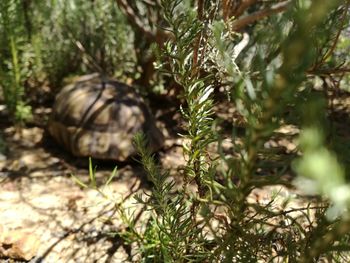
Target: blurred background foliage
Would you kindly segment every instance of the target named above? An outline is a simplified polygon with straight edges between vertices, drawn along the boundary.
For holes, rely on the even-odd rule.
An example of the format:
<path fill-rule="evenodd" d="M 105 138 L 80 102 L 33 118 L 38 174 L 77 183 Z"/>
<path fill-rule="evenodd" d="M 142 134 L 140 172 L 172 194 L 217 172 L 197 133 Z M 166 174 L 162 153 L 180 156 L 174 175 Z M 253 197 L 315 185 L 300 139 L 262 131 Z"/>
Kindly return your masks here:
<path fill-rule="evenodd" d="M 82 1 L 78 0 L 68 1 L 63 0 L 39 1 L 6 0 L 0 2 L 1 61 L 0 59 L 1 86 L 6 104 L 13 119 L 20 121 L 30 117 L 30 108 L 24 95 L 35 89 L 40 90 L 44 84 L 52 88 L 60 87 L 65 77 L 94 72 L 122 77 L 125 81 L 128 77 L 136 78 L 138 73 L 135 52 L 133 46 L 134 33 L 114 1 Z"/>
<path fill-rule="evenodd" d="M 98 1 L 72 0 L 7 0 L 0 2 L 0 72 L 2 96 L 12 121 L 21 123 L 29 119 L 36 100 L 26 94 L 42 94 L 48 86 L 51 95 L 61 86 L 66 77 L 95 72 L 115 77 L 143 88 L 143 92 L 162 94 L 181 103 L 181 113 L 186 123 L 184 151 L 187 164 L 184 170 L 185 182 L 181 191 L 167 181 L 167 174 L 160 171 L 147 151 L 142 149 L 142 139 L 138 142 L 144 164 L 155 187 L 150 200 L 138 199 L 150 208 L 152 215 L 145 232 L 139 233 L 131 219 L 126 219 L 131 232 L 121 234 L 130 242 L 136 242 L 145 258 L 157 262 L 202 262 L 205 257 L 212 262 L 257 262 L 258 258 L 271 262 L 280 257 L 289 262 L 314 262 L 323 256 L 343 263 L 342 252 L 348 251 L 350 188 L 349 184 L 350 162 L 348 134 L 340 133 L 350 126 L 348 104 L 341 101 L 350 88 L 350 36 L 349 1 L 297 0 L 293 1 L 217 0 L 133 0 Z M 247 197 L 256 188 L 278 184 L 291 185 L 281 177 L 287 170 L 298 178 L 293 182 L 309 195 L 318 195 L 316 218 L 307 231 L 286 213 L 273 211 L 272 203 L 265 206 L 247 203 Z M 288 156 L 277 156 L 276 149 L 268 146 L 281 135 L 278 130 L 289 125 L 299 130 L 288 139 L 298 145 Z M 225 120 L 218 118 L 215 106 L 232 107 L 232 114 Z M 271 225 L 269 220 L 292 220 L 294 224 Z M 214 143 L 218 146 L 215 158 L 209 154 L 208 147 Z M 229 152 L 221 148 L 224 140 L 229 140 L 233 145 Z M 279 250 L 273 249 L 277 239 L 285 246 Z M 310 220 L 309 208 L 305 208 L 304 220 Z M 225 130 L 222 123 L 228 124 Z M 211 228 L 214 221 L 217 227 Z M 217 210 L 222 212 L 218 217 Z"/>

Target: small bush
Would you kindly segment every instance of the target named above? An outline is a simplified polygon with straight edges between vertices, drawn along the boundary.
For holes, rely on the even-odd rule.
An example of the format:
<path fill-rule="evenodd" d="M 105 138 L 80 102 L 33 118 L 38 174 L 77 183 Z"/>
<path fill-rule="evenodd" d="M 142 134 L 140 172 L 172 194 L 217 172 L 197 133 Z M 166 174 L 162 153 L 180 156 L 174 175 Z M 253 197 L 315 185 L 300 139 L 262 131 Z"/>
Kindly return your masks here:
<path fill-rule="evenodd" d="M 348 14 L 348 6 L 339 1 L 325 2 L 320 1 L 280 3 L 273 6 L 255 4 L 245 11 L 248 18 L 236 19 L 225 19 L 225 1 L 219 3 L 199 0 L 196 4 L 178 0 L 161 2 L 167 27 L 172 36 L 164 45 L 163 56 L 164 67 L 183 88 L 184 105 L 180 109 L 187 124 L 184 148 L 186 161 L 184 184 L 178 188 L 155 163 L 138 136 L 136 141 L 142 158 L 142 162 L 154 186 L 151 194 L 144 197 L 137 197 L 138 202 L 146 205 L 149 213 L 149 220 L 142 232 L 134 227 L 126 235 L 128 241 L 137 243 L 144 262 L 315 262 L 321 258 L 328 258 L 340 262 L 341 258 L 348 257 L 346 241 L 349 229 L 347 208 L 349 203 L 348 187 L 343 168 L 332 151 L 328 150 L 323 137 L 327 130 L 326 106 L 322 97 L 314 96 L 315 76 L 322 78 L 340 61 L 334 55 L 335 46 Z M 280 209 L 276 209 L 277 195 L 266 204 L 249 201 L 249 196 L 255 189 L 276 184 L 289 184 L 280 177 L 291 165 L 299 176 L 296 184 L 301 181 L 306 194 L 320 194 L 321 198 L 300 209 L 286 209 L 290 200 L 284 200 Z M 276 130 L 287 124 L 292 124 L 302 128 L 298 152 L 303 154 L 292 161 L 284 161 L 283 166 L 274 168 L 275 174 L 261 177 L 258 171 L 265 171 L 272 153 L 267 153 L 264 145 L 276 135 Z M 226 136 L 216 129 L 214 110 L 215 100 L 213 94 L 218 92 L 219 87 L 224 87 L 229 100 L 234 103 L 245 125 L 244 136 L 238 137 L 234 131 L 231 140 L 233 147 L 231 153 L 223 152 L 220 138 Z M 250 17 L 256 23 L 247 29 L 250 38 L 247 43 L 244 35 L 235 31 L 246 23 Z M 216 159 L 207 149 L 211 142 L 217 142 L 219 146 Z M 276 13 L 258 22 L 253 16 Z M 128 218 L 131 227 L 137 223 Z"/>

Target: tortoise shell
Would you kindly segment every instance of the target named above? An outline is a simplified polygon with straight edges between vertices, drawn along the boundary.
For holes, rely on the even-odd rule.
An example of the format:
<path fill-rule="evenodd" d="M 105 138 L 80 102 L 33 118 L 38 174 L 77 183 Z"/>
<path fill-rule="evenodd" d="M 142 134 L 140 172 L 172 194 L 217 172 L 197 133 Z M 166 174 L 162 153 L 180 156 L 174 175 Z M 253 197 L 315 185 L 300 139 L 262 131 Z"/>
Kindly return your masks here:
<path fill-rule="evenodd" d="M 114 80 L 109 79 L 104 81 L 97 75 L 90 75 L 82 77 L 76 82 L 63 88 L 56 97 L 48 127 L 49 132 L 55 140 L 74 155 L 81 157 L 90 157 L 109 160 L 124 161 L 129 157 L 136 153 L 133 143 L 133 137 L 138 132 L 143 132 L 146 136 L 151 150 L 156 151 L 162 147 L 164 138 L 160 130 L 156 127 L 155 120 L 150 111 L 142 99 L 132 87 Z"/>

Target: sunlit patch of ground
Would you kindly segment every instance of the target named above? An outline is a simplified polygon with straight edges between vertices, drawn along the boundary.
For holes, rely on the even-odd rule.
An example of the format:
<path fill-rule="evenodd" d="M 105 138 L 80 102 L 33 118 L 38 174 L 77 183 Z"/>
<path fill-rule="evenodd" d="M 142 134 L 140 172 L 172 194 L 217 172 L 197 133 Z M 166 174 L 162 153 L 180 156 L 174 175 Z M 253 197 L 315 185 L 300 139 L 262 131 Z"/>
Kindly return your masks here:
<path fill-rule="evenodd" d="M 1 129 L 0 133 L 7 150 L 0 155 L 0 226 L 8 231 L 19 230 L 29 233 L 40 241 L 36 257 L 48 262 L 127 262 L 136 259 L 134 248 L 127 245 L 117 236 L 110 234 L 123 231 L 125 227 L 116 209 L 116 205 L 123 201 L 130 214 L 141 209 L 140 205 L 136 205 L 132 195 L 144 191 L 149 191 L 149 184 L 141 165 L 136 162 L 119 165 L 118 174 L 104 191 L 110 198 L 106 198 L 94 190 L 81 188 L 72 178 L 71 173 L 88 185 L 89 181 L 87 166 L 88 159 L 79 160 L 66 153 L 55 144 L 45 144 L 42 139 L 46 136 L 42 127 L 35 126 L 19 130 L 12 127 L 7 123 L 0 123 Z M 294 188 L 277 185 L 254 190 L 248 197 L 248 204 L 270 205 L 272 210 L 281 214 L 271 219 L 271 224 L 283 224 L 286 229 L 291 226 L 292 219 L 300 218 L 299 224 L 306 229 L 312 224 L 313 217 L 312 202 Z M 264 148 L 273 154 L 259 156 L 259 160 L 267 164 L 267 169 L 258 171 L 259 175 L 264 176 L 274 175 L 283 172 L 289 181 L 293 176 L 288 169 L 292 155 L 298 155 L 296 138 L 299 132 L 298 128 L 292 125 L 287 125 L 277 131 L 272 139 L 265 143 Z M 181 182 L 185 162 L 181 145 L 184 141 L 172 131 L 170 126 L 163 125 L 162 129 L 167 138 L 164 149 L 159 153 L 159 159 L 162 165 L 177 182 Z M 344 138 L 348 138 L 347 119 L 341 111 L 342 107 L 338 107 L 340 112 L 335 112 L 337 132 Z M 96 175 L 98 183 L 101 187 L 115 165 L 110 163 L 106 166 L 100 163 Z M 229 105 L 220 105 L 216 109 L 219 117 L 225 120 L 240 122 L 235 112 L 225 111 Z M 222 142 L 224 152 L 228 157 L 236 154 L 229 132 Z M 44 109 L 35 116 L 41 119 L 50 111 Z M 239 143 L 239 137 L 245 128 L 239 126 L 235 128 L 238 132 L 237 143 Z M 214 153 L 218 144 L 213 144 L 210 148 Z M 274 245 L 278 254 L 278 239 Z M 228 131 L 234 127 L 227 126 Z"/>

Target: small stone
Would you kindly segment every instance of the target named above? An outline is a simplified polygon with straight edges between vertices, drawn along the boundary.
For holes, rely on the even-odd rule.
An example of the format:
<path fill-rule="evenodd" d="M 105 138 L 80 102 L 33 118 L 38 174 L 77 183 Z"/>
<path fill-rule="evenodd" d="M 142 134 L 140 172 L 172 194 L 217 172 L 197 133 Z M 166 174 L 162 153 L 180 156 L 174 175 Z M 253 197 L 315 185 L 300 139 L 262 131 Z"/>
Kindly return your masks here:
<path fill-rule="evenodd" d="M 10 174 L 9 172 L 0 172 L 0 178 L 7 178 L 11 175 Z"/>
<path fill-rule="evenodd" d="M 23 259 L 28 261 L 36 256 L 39 248 L 40 242 L 39 238 L 31 233 L 26 231 L 18 230 L 6 231 L 1 226 L 0 231 L 1 231 L 0 240 L 0 256 L 6 257 L 14 259 Z"/>
<path fill-rule="evenodd" d="M 0 153 L 0 161 L 6 161 L 7 159 L 7 158 L 4 154 Z"/>

